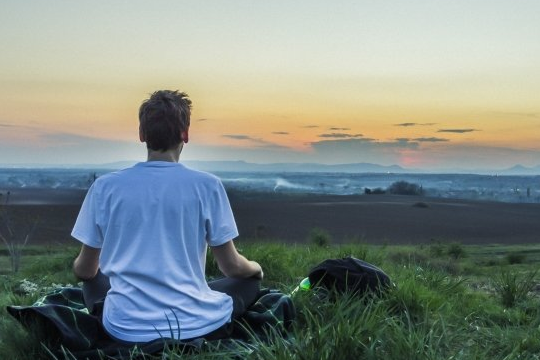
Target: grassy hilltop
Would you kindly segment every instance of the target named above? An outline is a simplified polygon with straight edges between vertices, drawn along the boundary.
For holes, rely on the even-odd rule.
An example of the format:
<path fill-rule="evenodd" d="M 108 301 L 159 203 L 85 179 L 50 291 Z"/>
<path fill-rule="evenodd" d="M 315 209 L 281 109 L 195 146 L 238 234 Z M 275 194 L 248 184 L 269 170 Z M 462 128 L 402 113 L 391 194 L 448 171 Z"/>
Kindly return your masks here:
<path fill-rule="evenodd" d="M 396 286 L 384 297 L 361 301 L 347 294 L 332 302 L 322 301 L 310 292 L 297 292 L 293 298 L 299 314 L 289 342 L 276 337 L 271 344 L 260 344 L 254 352 L 241 354 L 240 358 L 257 359 L 451 359 L 540 359 L 540 276 L 536 271 L 540 263 L 540 245 L 512 246 L 470 246 L 436 243 L 420 246 L 406 246 L 328 245 L 323 233 L 312 237 L 319 243 L 308 246 L 287 245 L 276 242 L 254 243 L 246 241 L 236 243 L 239 250 L 263 265 L 265 272 L 264 286 L 276 288 L 286 293 L 291 292 L 312 267 L 327 258 L 337 258 L 351 255 L 378 265 L 388 273 Z M 70 267 L 78 247 L 30 247 L 25 249 L 20 272 L 14 275 L 10 271 L 8 252 L 0 247 L 0 359 L 33 359 L 46 358 L 39 342 L 29 336 L 5 311 L 5 305 L 29 304 L 55 286 L 75 283 Z M 238 358 L 238 353 L 217 350 L 193 355 L 180 355 L 173 352 L 164 354 L 163 359 L 229 359 Z M 210 257 L 207 266 L 211 276 L 218 276 L 218 271 Z"/>

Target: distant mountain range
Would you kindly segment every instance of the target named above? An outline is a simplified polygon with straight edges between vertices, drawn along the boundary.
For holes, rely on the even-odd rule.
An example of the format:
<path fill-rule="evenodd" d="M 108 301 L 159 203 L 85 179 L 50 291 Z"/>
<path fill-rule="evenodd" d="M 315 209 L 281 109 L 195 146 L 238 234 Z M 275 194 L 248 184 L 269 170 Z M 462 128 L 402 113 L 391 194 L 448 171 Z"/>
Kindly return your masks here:
<path fill-rule="evenodd" d="M 190 167 L 206 171 L 227 172 L 319 172 L 366 173 L 404 173 L 412 171 L 403 168 L 397 165 L 385 166 L 367 163 L 337 164 L 298 163 L 279 163 L 259 164 L 240 161 L 221 162 L 217 161 L 185 161 L 183 163 Z"/>
<path fill-rule="evenodd" d="M 242 161 L 185 161 L 183 163 L 190 167 L 205 171 L 226 172 L 311 172 L 373 173 L 469 173 L 499 175 L 540 175 L 540 165 L 533 167 L 526 167 L 519 164 L 507 169 L 498 169 L 478 170 L 474 171 L 462 169 L 427 170 L 423 169 L 404 168 L 398 165 L 393 165 L 387 166 L 369 163 L 328 164 L 308 163 L 278 163 L 262 164 L 250 163 Z"/>
<path fill-rule="evenodd" d="M 180 161 L 184 164 L 192 168 L 204 171 L 215 172 L 307 172 L 346 173 L 447 173 L 470 174 L 509 175 L 540 175 L 540 165 L 533 167 L 527 167 L 520 165 L 516 165 L 510 168 L 504 169 L 473 170 L 457 169 L 441 169 L 433 170 L 406 168 L 396 165 L 387 166 L 369 163 L 328 164 L 310 163 L 270 163 L 266 164 L 252 163 L 241 161 Z M 98 164 L 71 164 L 61 165 L 39 164 L 0 164 L 0 167 L 9 168 L 50 168 L 73 169 L 108 169 L 112 170 L 124 168 L 131 166 L 137 161 L 121 161 L 112 163 Z"/>
<path fill-rule="evenodd" d="M 520 165 L 516 165 L 512 167 L 503 171 L 504 176 L 505 175 L 540 175 L 540 165 L 539 165 L 535 167 L 527 167 Z"/>

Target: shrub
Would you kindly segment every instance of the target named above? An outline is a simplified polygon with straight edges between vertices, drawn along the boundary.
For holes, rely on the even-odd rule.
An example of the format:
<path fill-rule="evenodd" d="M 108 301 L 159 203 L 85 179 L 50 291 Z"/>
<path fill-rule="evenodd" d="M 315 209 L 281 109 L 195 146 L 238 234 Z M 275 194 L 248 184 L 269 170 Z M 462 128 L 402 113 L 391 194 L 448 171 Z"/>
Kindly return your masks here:
<path fill-rule="evenodd" d="M 331 237 L 329 233 L 325 230 L 320 228 L 313 228 L 310 232 L 309 238 L 310 238 L 311 243 L 312 243 L 317 246 L 322 247 L 327 247 L 331 242 Z"/>
<path fill-rule="evenodd" d="M 459 243 L 450 243 L 447 249 L 447 254 L 456 260 L 461 258 L 466 257 L 466 252 L 463 246 Z"/>
<path fill-rule="evenodd" d="M 442 257 L 444 254 L 444 249 L 445 251 L 443 244 L 439 241 L 437 241 L 433 239 L 430 240 L 432 241 L 431 244 L 429 246 L 429 254 L 435 257 Z"/>
<path fill-rule="evenodd" d="M 538 271 L 531 272 L 523 275 L 520 275 L 516 272 L 503 268 L 499 274 L 493 279 L 493 286 L 497 294 L 499 295 L 502 305 L 508 308 L 513 307 L 518 302 L 525 300 L 528 295 L 536 286 L 534 279 Z"/>
<path fill-rule="evenodd" d="M 411 183 L 404 181 L 397 181 L 390 185 L 387 190 L 389 193 L 399 195 L 424 195 L 424 191 L 421 185 Z"/>
<path fill-rule="evenodd" d="M 508 253 L 505 258 L 509 265 L 510 264 L 520 264 L 524 262 L 526 258 L 526 255 L 522 253 L 512 252 L 513 253 Z"/>
<path fill-rule="evenodd" d="M 384 189 L 380 188 L 371 189 L 366 187 L 364 190 L 364 193 L 368 195 L 372 194 L 377 195 L 381 195 L 386 193 L 386 191 Z"/>

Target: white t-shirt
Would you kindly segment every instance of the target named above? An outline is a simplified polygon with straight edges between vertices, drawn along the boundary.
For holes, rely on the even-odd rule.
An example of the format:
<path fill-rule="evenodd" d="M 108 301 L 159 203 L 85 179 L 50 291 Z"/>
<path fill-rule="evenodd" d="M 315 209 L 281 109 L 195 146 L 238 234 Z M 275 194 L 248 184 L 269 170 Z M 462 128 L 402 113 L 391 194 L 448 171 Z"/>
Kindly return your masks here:
<path fill-rule="evenodd" d="M 103 325 L 110 334 L 119 339 L 132 342 L 147 342 L 161 337 L 168 338 L 185 339 L 205 335 L 231 320 L 232 300 L 228 295 L 209 289 L 205 279 L 205 269 L 207 246 L 219 246 L 239 236 L 227 196 L 222 184 L 218 178 L 210 174 L 189 169 L 178 163 L 157 161 L 136 164 L 130 168 L 99 177 L 88 191 L 71 235 L 88 246 L 101 249 L 99 263 L 102 273 L 109 277 L 111 285 L 104 304 Z"/>

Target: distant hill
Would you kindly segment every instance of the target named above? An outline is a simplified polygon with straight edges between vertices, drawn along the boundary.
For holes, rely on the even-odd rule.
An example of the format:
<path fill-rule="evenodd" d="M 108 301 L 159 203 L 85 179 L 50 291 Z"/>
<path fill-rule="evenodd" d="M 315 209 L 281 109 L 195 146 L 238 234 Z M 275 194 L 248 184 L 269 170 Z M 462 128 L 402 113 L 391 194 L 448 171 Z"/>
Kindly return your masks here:
<path fill-rule="evenodd" d="M 420 169 L 404 168 L 398 165 L 391 165 L 387 166 L 369 163 L 328 164 L 310 163 L 270 163 L 264 164 L 241 161 L 195 161 L 191 160 L 181 161 L 182 163 L 192 168 L 204 171 L 215 172 L 301 172 L 354 173 L 382 173 L 437 174 L 470 174 L 493 175 L 540 175 L 540 165 L 533 167 L 526 167 L 519 164 L 506 169 L 484 169 L 480 170 L 460 169 Z M 115 170 L 133 166 L 138 161 L 119 161 L 110 163 L 98 164 L 67 164 L 63 165 L 41 164 L 0 164 L 0 168 L 43 168 L 109 170 Z"/>
<path fill-rule="evenodd" d="M 120 161 L 116 162 L 107 163 L 99 164 L 52 164 L 34 163 L 12 164 L 0 164 L 0 168 L 13 169 L 17 168 L 30 169 L 90 169 L 95 170 L 99 169 L 116 170 L 126 168 L 134 165 L 138 161 Z"/>
<path fill-rule="evenodd" d="M 410 169 L 405 169 L 397 165 L 385 166 L 375 164 L 367 163 L 337 164 L 297 163 L 278 163 L 262 164 L 250 163 L 242 161 L 183 161 L 187 166 L 204 171 L 227 172 L 330 172 L 353 173 L 409 173 L 415 171 Z"/>
<path fill-rule="evenodd" d="M 202 171 L 219 172 L 333 172 L 356 173 L 360 172 L 369 173 L 409 173 L 417 171 L 410 169 L 405 169 L 397 165 L 385 166 L 368 163 L 338 164 L 333 165 L 313 163 L 271 163 L 267 164 L 251 163 L 243 161 L 181 161 L 180 162 L 185 165 Z M 43 164 L 0 164 L 0 168 L 48 168 L 71 169 L 100 169 L 115 170 L 129 167 L 134 165 L 137 161 L 121 161 L 112 163 L 96 164 L 67 164 L 63 165 Z"/>
<path fill-rule="evenodd" d="M 540 165 L 539 165 L 535 167 L 526 167 L 518 164 L 510 168 L 501 171 L 499 174 L 504 175 L 540 175 Z"/>

